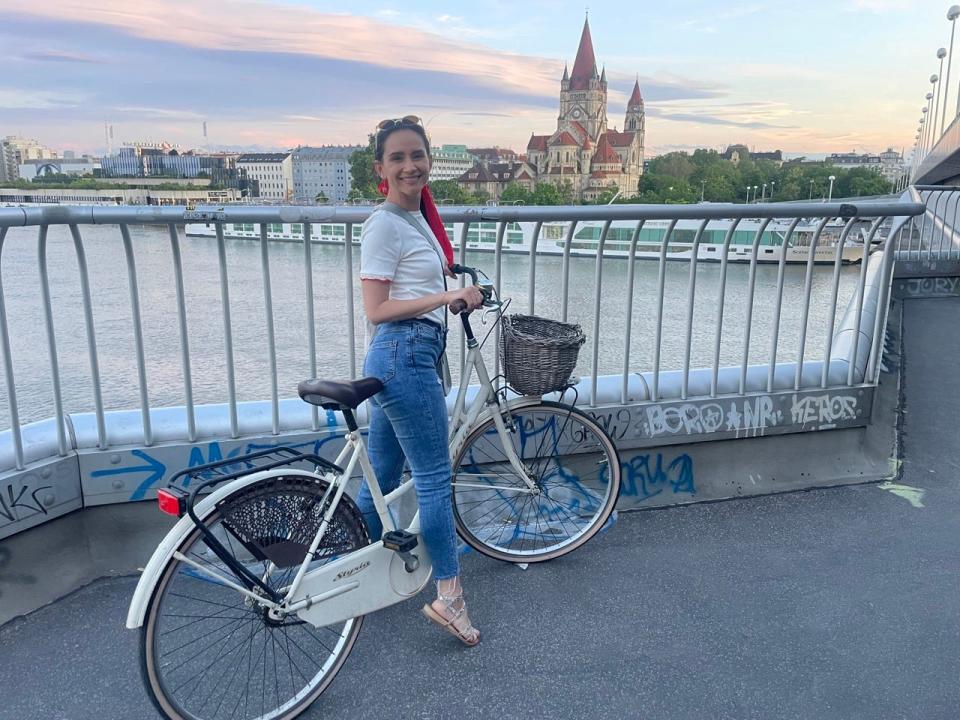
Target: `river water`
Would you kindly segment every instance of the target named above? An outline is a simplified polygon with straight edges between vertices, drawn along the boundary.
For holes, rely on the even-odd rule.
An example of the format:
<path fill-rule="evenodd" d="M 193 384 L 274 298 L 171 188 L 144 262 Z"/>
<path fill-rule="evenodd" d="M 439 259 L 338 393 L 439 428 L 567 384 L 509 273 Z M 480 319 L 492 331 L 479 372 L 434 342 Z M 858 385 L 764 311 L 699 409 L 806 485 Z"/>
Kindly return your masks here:
<path fill-rule="evenodd" d="M 21 424 L 54 415 L 52 373 L 42 303 L 36 228 L 11 228 L 0 261 Z M 138 409 L 140 400 L 127 271 L 119 229 L 111 226 L 81 226 L 91 285 L 95 331 L 105 409 Z M 185 398 L 171 246 L 166 227 L 130 227 L 136 258 L 151 407 L 184 405 Z M 183 238 L 181 242 L 194 403 L 226 402 L 227 371 L 216 239 Z M 237 400 L 261 400 L 270 398 L 270 371 L 260 246 L 257 240 L 226 240 Z M 94 402 L 76 253 L 67 227 L 50 227 L 47 254 L 64 408 L 66 412 L 92 411 Z M 295 397 L 297 381 L 310 376 L 307 341 L 304 250 L 302 244 L 271 242 L 269 250 L 280 397 Z M 349 377 L 345 255 L 343 246 L 313 245 L 312 250 L 318 376 Z M 598 373 L 619 373 L 623 370 L 628 262 L 611 258 L 603 263 Z M 658 299 L 658 262 L 638 261 L 636 267 L 630 358 L 631 371 L 652 370 Z M 689 267 L 687 262 L 667 262 L 660 369 L 681 369 L 684 351 Z M 712 366 L 721 265 L 700 263 L 697 272 L 691 367 Z M 724 299 L 721 365 L 739 365 L 742 356 L 748 293 L 749 264 L 729 264 Z M 591 367 L 596 260 L 589 258 L 570 258 L 569 320 L 582 324 L 589 338 L 581 353 L 577 374 L 588 375 Z M 752 363 L 768 363 L 778 267 L 762 264 L 757 271 L 749 357 Z M 787 266 L 777 361 L 797 360 L 805 266 Z M 827 342 L 833 267 L 819 267 L 815 270 L 805 359 L 822 360 Z M 536 314 L 560 318 L 562 258 L 555 256 L 537 257 Z M 504 255 L 502 294 L 514 298 L 511 311 L 528 312 L 528 257 Z M 841 268 L 836 321 L 856 288 L 859 265 Z M 357 371 L 362 367 L 363 331 L 359 283 L 354 284 Z M 493 274 L 494 256 L 489 253 L 468 253 L 467 263 Z M 5 386 L 0 386 L 0 430 L 10 428 L 10 400 Z M 460 347 L 457 323 L 451 323 L 451 365 L 456 365 Z M 354 251 L 354 274 L 360 258 Z"/>

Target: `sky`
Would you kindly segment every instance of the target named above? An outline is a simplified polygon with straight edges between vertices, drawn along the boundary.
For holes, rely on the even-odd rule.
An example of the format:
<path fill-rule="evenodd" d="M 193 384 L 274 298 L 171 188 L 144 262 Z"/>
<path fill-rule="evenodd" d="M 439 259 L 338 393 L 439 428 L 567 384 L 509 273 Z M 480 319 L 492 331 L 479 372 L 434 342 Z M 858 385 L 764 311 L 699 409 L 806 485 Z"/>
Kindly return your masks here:
<path fill-rule="evenodd" d="M 424 119 L 433 143 L 509 147 L 523 152 L 531 133 L 548 134 L 555 129 L 563 64 L 572 66 L 587 10 L 585 3 L 560 0 L 477 0 L 471 3 L 359 0 L 349 2 L 241 0 L 0 0 L 0 135 L 23 134 L 53 148 L 101 154 L 106 147 L 104 122 L 113 126 L 113 143 L 162 139 L 186 148 L 269 150 L 305 145 L 360 144 L 380 119 L 415 113 Z M 938 0 L 710 0 L 590 2 L 589 21 L 598 66 L 606 67 L 609 86 L 607 112 L 610 126 L 622 126 L 626 101 L 637 78 L 646 105 L 646 155 L 742 142 L 757 150 L 780 149 L 792 155 L 911 148 L 931 74 L 939 72 L 938 47 L 950 47 L 949 4 Z M 945 104 L 955 109 L 960 78 L 960 38 L 956 63 Z"/>

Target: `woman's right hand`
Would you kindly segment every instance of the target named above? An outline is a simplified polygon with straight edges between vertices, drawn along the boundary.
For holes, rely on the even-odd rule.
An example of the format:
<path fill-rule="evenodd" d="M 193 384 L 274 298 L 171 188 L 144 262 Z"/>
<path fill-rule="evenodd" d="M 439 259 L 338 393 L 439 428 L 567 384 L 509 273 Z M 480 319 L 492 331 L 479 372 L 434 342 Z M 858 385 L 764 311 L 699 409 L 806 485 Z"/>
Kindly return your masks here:
<path fill-rule="evenodd" d="M 455 314 L 465 311 L 471 311 L 481 307 L 483 300 L 483 296 L 477 286 L 469 285 L 463 288 L 447 291 L 447 303 L 451 312 Z"/>

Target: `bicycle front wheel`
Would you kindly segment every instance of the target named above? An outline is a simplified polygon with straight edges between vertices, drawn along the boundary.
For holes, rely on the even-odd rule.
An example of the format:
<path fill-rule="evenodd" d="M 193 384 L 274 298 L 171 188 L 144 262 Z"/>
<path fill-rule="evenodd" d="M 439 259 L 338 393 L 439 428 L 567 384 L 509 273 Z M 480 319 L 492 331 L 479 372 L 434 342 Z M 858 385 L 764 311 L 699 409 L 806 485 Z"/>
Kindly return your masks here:
<path fill-rule="evenodd" d="M 316 628 L 293 615 L 278 619 L 270 616 L 265 607 L 225 583 L 244 584 L 216 554 L 198 528 L 177 549 L 185 560 L 171 557 L 152 596 L 141 633 L 141 673 L 156 708 L 166 717 L 178 720 L 218 720 L 256 718 L 263 720 L 290 720 L 305 710 L 327 687 L 351 650 L 361 626 L 362 616 L 328 627 Z M 215 538 L 238 562 L 276 591 L 286 588 L 300 567 L 327 509 L 321 502 L 329 483 L 316 477 L 293 475 L 268 478 L 227 495 L 203 521 Z M 309 570 L 369 544 L 363 518 L 348 496 L 342 496 Z"/>
<path fill-rule="evenodd" d="M 453 462 L 453 502 L 455 523 L 462 539 L 476 550 L 492 558 L 517 563 L 541 562 L 559 557 L 583 545 L 603 527 L 613 511 L 619 494 L 621 471 L 617 452 L 610 438 L 592 418 L 572 406 L 542 400 L 539 404 L 508 410 L 502 416 L 507 427 L 506 439 L 502 438 L 492 417 L 472 431 Z M 509 460 L 512 453 L 524 469 L 524 478 Z"/>

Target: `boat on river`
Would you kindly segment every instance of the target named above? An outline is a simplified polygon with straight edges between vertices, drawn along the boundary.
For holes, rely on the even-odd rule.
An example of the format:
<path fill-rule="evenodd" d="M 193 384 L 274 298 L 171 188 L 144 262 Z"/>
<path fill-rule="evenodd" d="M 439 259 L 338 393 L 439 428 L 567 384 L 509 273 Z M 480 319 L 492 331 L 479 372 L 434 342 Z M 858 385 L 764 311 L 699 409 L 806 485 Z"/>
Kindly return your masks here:
<path fill-rule="evenodd" d="M 701 220 L 678 220 L 670 232 L 670 220 L 648 220 L 643 225 L 636 240 L 635 255 L 636 259 L 659 260 L 668 231 L 665 257 L 669 260 L 691 260 L 695 245 L 698 261 L 721 261 L 733 220 L 713 220 L 706 226 L 699 241 L 695 243 Z M 732 230 L 727 253 L 728 262 L 751 262 L 755 245 L 758 263 L 778 263 L 784 255 L 786 263 L 806 263 L 818 221 L 803 221 L 789 234 L 790 220 L 773 220 L 763 228 L 763 220 L 743 219 Z M 613 221 L 603 238 L 604 221 L 578 221 L 569 240 L 569 255 L 580 257 L 596 257 L 602 239 L 604 257 L 629 258 L 637 221 Z M 567 247 L 570 223 L 566 221 L 544 221 L 536 241 L 536 254 L 563 255 Z M 533 245 L 537 222 L 507 222 L 501 245 L 502 253 L 529 254 Z M 497 246 L 498 223 L 493 221 L 469 223 L 465 237 L 467 250 L 494 252 Z M 814 252 L 814 263 L 835 263 L 842 224 L 834 220 L 824 228 Z M 346 225 L 320 222 L 310 225 L 312 243 L 342 245 L 346 235 Z M 304 227 L 303 223 L 267 223 L 267 238 L 272 241 L 303 242 Z M 841 253 L 841 263 L 855 263 L 862 260 L 865 228 L 858 228 L 849 234 Z M 223 230 L 224 238 L 260 240 L 260 227 L 251 223 L 224 223 Z M 193 237 L 217 237 L 213 223 L 191 223 L 186 226 L 186 235 Z M 463 223 L 447 223 L 446 228 L 456 250 L 464 240 Z M 352 243 L 359 244 L 362 224 L 352 226 Z"/>

